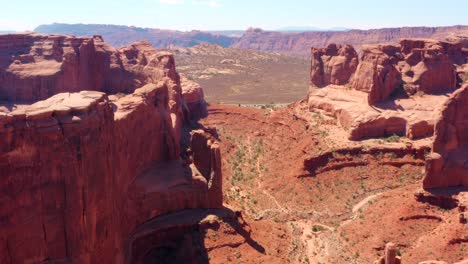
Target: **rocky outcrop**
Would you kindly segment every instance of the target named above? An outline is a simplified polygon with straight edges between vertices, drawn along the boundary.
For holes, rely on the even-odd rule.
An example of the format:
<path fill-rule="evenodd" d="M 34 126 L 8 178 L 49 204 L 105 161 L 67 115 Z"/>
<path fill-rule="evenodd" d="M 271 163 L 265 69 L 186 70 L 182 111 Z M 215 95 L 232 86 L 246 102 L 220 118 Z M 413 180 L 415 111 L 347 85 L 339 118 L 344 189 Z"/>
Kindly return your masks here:
<path fill-rule="evenodd" d="M 464 47 L 465 43 L 459 39 L 454 39 L 450 41 L 441 41 L 421 39 L 402 39 L 399 45 L 370 45 L 362 47 L 362 55 L 358 66 L 351 46 L 346 46 L 338 50 L 334 44 L 330 45 L 327 49 L 318 49 L 312 48 L 311 81 L 314 86 L 322 87 L 330 84 L 341 85 L 347 85 L 350 78 L 353 74 L 354 76 L 349 83 L 350 88 L 368 93 L 367 100 L 370 105 L 374 105 L 389 98 L 396 91 L 404 92 L 410 96 L 416 93 L 437 94 L 453 90 L 458 84 L 457 73 L 460 69 L 459 65 L 465 65 L 468 57 Z"/>
<path fill-rule="evenodd" d="M 190 153 L 180 146 L 185 121 L 183 107 L 184 103 L 178 74 L 171 54 L 156 51 L 143 41 L 117 51 L 97 38 L 78 39 L 62 36 L 31 35 L 8 35 L 8 39 L 20 39 L 22 44 L 4 42 L 0 49 L 2 56 L 2 80 L 1 93 L 9 98 L 0 115 L 0 263 L 47 263 L 52 260 L 67 263 L 123 263 L 125 243 L 131 232 L 146 221 L 164 214 L 191 208 L 222 208 L 222 198 L 220 153 L 215 138 L 206 132 L 193 132 Z M 24 68 L 11 71 L 10 60 L 4 60 L 6 54 L 20 54 L 30 49 L 42 70 L 32 61 L 20 62 Z M 51 46 L 50 56 L 36 47 L 41 43 L 49 43 L 52 38 L 55 42 Z M 28 105 L 16 104 L 14 100 L 38 100 L 58 92 L 48 99 Z M 131 93 L 110 95 L 100 91 L 121 92 L 128 88 Z M 90 64 L 100 66 L 94 71 L 85 71 Z M 91 62 L 87 63 L 87 47 L 91 50 Z M 114 73 L 115 81 L 104 73 Z M 78 91 L 93 87 L 96 91 Z M 121 84 L 112 85 L 118 80 L 124 80 Z M 73 92 L 59 93 L 68 89 Z M 75 44 L 81 52 L 74 50 Z"/>
<path fill-rule="evenodd" d="M 129 93 L 149 82 L 153 82 L 171 74 L 170 78 L 177 79 L 174 69 L 159 67 L 175 67 L 172 56 L 167 53 L 157 52 L 146 42 L 139 42 L 125 48 L 118 50 L 106 44 L 99 35 L 92 38 L 81 38 L 57 35 L 23 34 L 0 35 L 0 99 L 11 101 L 18 101 L 33 102 L 45 99 L 62 92 L 76 92 L 85 90 L 98 91 L 109 93 Z"/>
<path fill-rule="evenodd" d="M 362 91 L 368 94 L 367 100 L 370 106 L 371 105 L 388 98 L 401 84 L 401 74 L 395 66 L 398 59 L 395 55 L 398 51 L 398 47 L 390 45 L 379 45 L 375 46 L 367 46 L 363 47 L 361 59 L 350 87 L 356 90 Z"/>
<path fill-rule="evenodd" d="M 462 54 L 462 47 L 461 43 L 452 43 L 440 41 L 421 39 L 404 39 L 400 42 L 402 55 L 404 56 L 404 60 L 398 62 L 398 66 L 399 70 L 402 74 L 403 88 L 409 94 L 413 94 L 417 92 L 422 92 L 428 94 L 432 94 L 444 92 L 448 90 L 453 89 L 457 86 L 457 78 L 454 64 L 466 60 Z"/>
<path fill-rule="evenodd" d="M 358 64 L 358 55 L 352 46 L 348 45 L 342 46 L 338 46 L 334 44 L 330 44 L 327 48 L 312 48 L 311 75 L 311 81 L 314 86 L 322 87 L 330 84 L 343 85 L 347 83 L 352 75 L 355 71 Z"/>
<path fill-rule="evenodd" d="M 394 243 L 387 243 L 385 247 L 384 256 L 383 256 L 378 260 L 373 263 L 376 264 L 401 264 L 401 257 L 397 256 L 397 249 Z"/>
<path fill-rule="evenodd" d="M 309 111 L 323 113 L 335 117 L 341 126 L 346 132 L 350 140 L 360 140 L 370 138 L 376 138 L 389 137 L 394 135 L 405 136 L 411 139 L 416 139 L 426 137 L 432 135 L 434 130 L 434 125 L 437 119 L 437 111 L 443 104 L 446 97 L 443 95 L 431 95 L 417 96 L 409 98 L 398 98 L 392 101 L 388 100 L 375 106 L 370 106 L 367 101 L 368 95 L 367 93 L 350 89 L 346 89 L 342 86 L 335 86 L 331 85 L 320 89 L 314 88 L 310 88 L 308 96 L 308 101 Z"/>
<path fill-rule="evenodd" d="M 450 186 L 463 186 L 468 187 L 468 93 L 468 85 L 466 85 L 458 90 L 447 100 L 442 109 L 438 120 L 435 126 L 435 135 L 432 152 L 428 157 L 426 163 L 426 175 L 423 182 L 424 189 L 449 187 Z"/>
<path fill-rule="evenodd" d="M 311 78 L 312 85 L 308 95 L 309 111 L 323 111 L 337 118 L 342 127 L 349 132 L 349 139 L 356 140 L 367 138 L 386 137 L 394 135 L 406 136 L 413 139 L 431 136 L 433 133 L 439 107 L 448 95 L 458 88 L 465 81 L 468 52 L 466 37 L 455 37 L 445 41 L 421 39 L 402 39 L 399 45 L 372 45 L 364 46 L 359 64 L 354 72 L 345 71 L 345 75 L 336 74 L 342 69 L 353 69 L 340 64 L 334 61 L 346 61 L 346 56 L 339 56 L 333 44 L 326 49 L 312 49 Z M 334 57 L 325 54 L 336 54 Z M 335 76 L 346 76 L 339 79 Z M 337 65 L 336 69 L 329 65 Z M 349 81 L 343 81 L 350 76 Z"/>
<path fill-rule="evenodd" d="M 182 94 L 185 102 L 189 111 L 190 116 L 189 118 L 193 120 L 198 120 L 207 116 L 209 111 L 207 109 L 208 105 L 204 98 L 204 94 L 203 90 L 199 84 L 184 78 L 182 80 Z"/>

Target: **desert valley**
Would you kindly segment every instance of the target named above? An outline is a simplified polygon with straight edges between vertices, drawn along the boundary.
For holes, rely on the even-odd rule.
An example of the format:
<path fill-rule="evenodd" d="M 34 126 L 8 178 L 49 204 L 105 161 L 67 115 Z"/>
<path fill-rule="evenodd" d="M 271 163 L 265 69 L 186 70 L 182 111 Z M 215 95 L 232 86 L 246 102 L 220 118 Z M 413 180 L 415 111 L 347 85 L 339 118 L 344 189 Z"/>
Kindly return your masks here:
<path fill-rule="evenodd" d="M 182 31 L 100 24 L 75 24 L 56 23 L 41 25 L 29 32 L 0 32 L 0 264 L 25 263 L 58 264 L 75 263 L 287 263 L 468 264 L 468 26 L 420 27 L 400 27 L 365 30 L 279 31 L 251 28 L 245 31 Z"/>

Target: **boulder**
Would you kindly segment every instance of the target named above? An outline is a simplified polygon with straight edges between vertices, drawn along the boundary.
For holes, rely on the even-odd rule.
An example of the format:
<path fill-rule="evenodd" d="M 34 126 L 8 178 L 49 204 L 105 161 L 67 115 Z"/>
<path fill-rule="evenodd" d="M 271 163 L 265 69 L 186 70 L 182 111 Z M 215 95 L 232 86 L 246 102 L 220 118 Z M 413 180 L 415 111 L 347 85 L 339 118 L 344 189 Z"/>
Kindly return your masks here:
<path fill-rule="evenodd" d="M 312 84 L 318 87 L 322 87 L 330 84 L 341 85 L 346 85 L 355 71 L 358 64 L 358 57 L 357 53 L 351 45 L 338 46 L 335 44 L 331 44 L 326 48 L 312 48 L 311 73 L 311 80 Z"/>

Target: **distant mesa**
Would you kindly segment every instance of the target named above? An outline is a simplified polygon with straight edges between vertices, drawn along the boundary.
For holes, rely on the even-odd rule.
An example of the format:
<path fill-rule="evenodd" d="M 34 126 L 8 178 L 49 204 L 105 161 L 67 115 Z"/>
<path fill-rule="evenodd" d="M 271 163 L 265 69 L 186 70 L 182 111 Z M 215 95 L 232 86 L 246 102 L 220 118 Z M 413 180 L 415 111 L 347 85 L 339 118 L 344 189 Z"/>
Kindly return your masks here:
<path fill-rule="evenodd" d="M 310 47 L 326 47 L 330 44 L 344 45 L 346 44 L 354 46 L 357 52 L 360 52 L 363 44 L 397 44 L 401 38 L 427 38 L 441 40 L 445 39 L 449 36 L 462 35 L 468 35 L 468 26 L 460 25 L 462 26 L 438 27 L 412 27 L 390 28 L 363 30 L 354 29 L 345 31 L 320 31 L 298 32 L 287 32 L 261 31 L 257 30 L 254 35 L 252 30 L 247 31 L 241 38 L 234 42 L 231 47 L 243 49 L 250 49 L 274 52 L 279 52 L 291 55 L 300 56 L 309 56 L 310 52 Z"/>

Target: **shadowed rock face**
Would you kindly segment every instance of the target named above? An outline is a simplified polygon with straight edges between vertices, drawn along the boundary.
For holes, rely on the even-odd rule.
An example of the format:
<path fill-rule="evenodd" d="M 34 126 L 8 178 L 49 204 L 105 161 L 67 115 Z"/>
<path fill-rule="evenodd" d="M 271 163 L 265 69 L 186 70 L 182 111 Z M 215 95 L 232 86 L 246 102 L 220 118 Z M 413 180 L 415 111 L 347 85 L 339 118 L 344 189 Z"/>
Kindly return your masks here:
<path fill-rule="evenodd" d="M 327 48 L 320 49 L 312 48 L 311 75 L 311 81 L 314 86 L 322 87 L 330 84 L 343 85 L 347 83 L 352 75 L 355 71 L 358 64 L 358 55 L 352 46 L 348 45 L 342 46 L 338 46 L 334 44 L 330 44 Z"/>
<path fill-rule="evenodd" d="M 380 45 L 376 46 L 364 47 L 362 53 L 361 61 L 358 67 L 350 87 L 356 90 L 362 91 L 368 93 L 368 102 L 370 106 L 389 97 L 399 86 L 401 82 L 401 73 L 396 69 L 395 64 L 398 60 L 396 56 L 398 49 L 397 47 L 389 45 Z"/>
<path fill-rule="evenodd" d="M 445 104 L 441 112 L 435 127 L 435 137 L 433 145 L 433 151 L 426 160 L 426 175 L 422 185 L 425 189 L 449 187 L 450 186 L 461 186 L 468 187 L 468 85 L 465 85 L 454 93 Z"/>
<path fill-rule="evenodd" d="M 117 50 L 105 44 L 99 37 L 78 39 L 64 36 L 48 36 L 33 34 L 7 35 L 12 42 L 0 40 L 1 67 L 0 94 L 10 101 L 0 105 L 0 263 L 38 263 L 55 260 L 77 263 L 123 263 L 125 242 L 132 230 L 141 224 L 160 215 L 191 208 L 218 208 L 222 206 L 220 162 L 220 153 L 215 138 L 204 132 L 193 132 L 191 155 L 196 157 L 181 161 L 181 131 L 185 123 L 183 107 L 184 103 L 179 77 L 171 54 L 154 50 L 146 43 L 142 42 Z M 12 54 L 29 54 L 18 63 Z M 108 95 L 102 91 L 114 93 L 125 91 L 130 94 Z M 20 106 L 16 100 L 36 103 Z M 197 161 L 189 166 L 189 159 Z M 198 171 L 211 172 L 206 175 Z M 47 100 L 39 101 L 51 95 Z"/>

